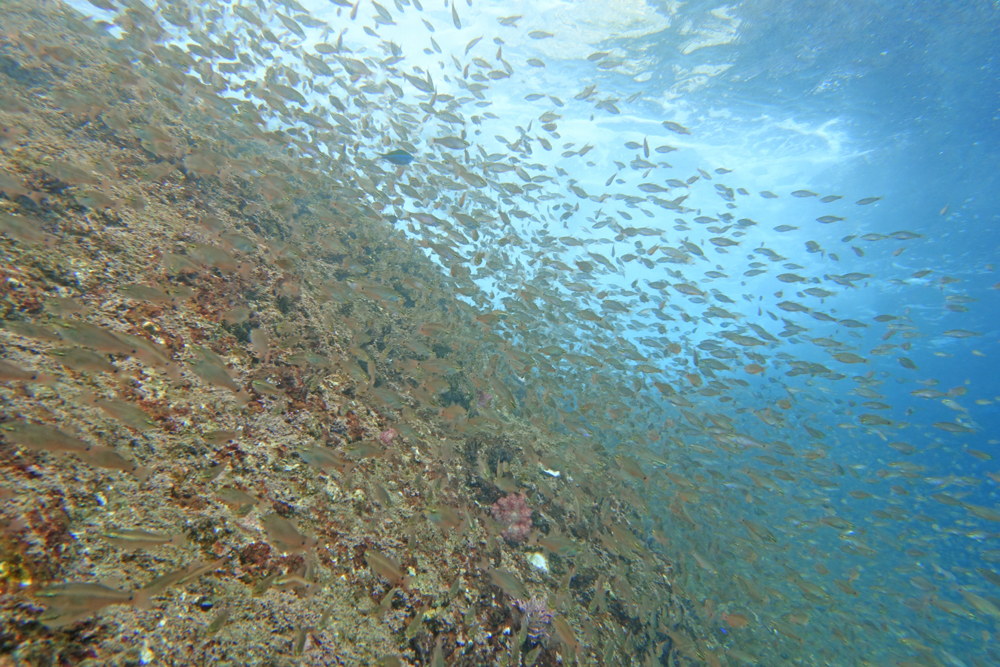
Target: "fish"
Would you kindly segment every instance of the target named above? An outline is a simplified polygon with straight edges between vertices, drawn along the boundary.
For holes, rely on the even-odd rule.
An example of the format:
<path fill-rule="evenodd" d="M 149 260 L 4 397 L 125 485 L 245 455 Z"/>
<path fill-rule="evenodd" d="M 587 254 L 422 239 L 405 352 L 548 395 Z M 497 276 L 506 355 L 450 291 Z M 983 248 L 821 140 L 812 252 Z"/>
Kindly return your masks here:
<path fill-rule="evenodd" d="M 582 647 L 572 627 L 566 619 L 561 615 L 556 615 L 551 622 L 554 628 L 562 646 L 572 655 L 579 655 L 582 649 Z"/>
<path fill-rule="evenodd" d="M 745 627 L 749 624 L 749 620 L 745 615 L 737 613 L 723 613 L 721 617 L 732 629 L 739 629 Z"/>
<path fill-rule="evenodd" d="M 266 364 L 270 362 L 270 339 L 266 331 L 262 328 L 256 328 L 251 331 L 249 336 L 252 348 L 255 355 L 262 363 Z"/>
<path fill-rule="evenodd" d="M 460 137 L 450 136 L 443 137 L 435 137 L 430 141 L 435 145 L 440 145 L 453 150 L 461 150 L 466 148 L 470 145 L 468 141 Z"/>
<path fill-rule="evenodd" d="M 174 303 L 176 299 L 161 289 L 147 285 L 141 284 L 134 284 L 130 285 L 124 285 L 117 288 L 116 292 L 126 298 L 157 304 L 170 304 Z"/>
<path fill-rule="evenodd" d="M 94 405 L 116 420 L 138 431 L 146 431 L 157 427 L 156 423 L 149 414 L 137 406 L 127 402 L 111 399 L 101 399 L 91 395 L 82 395 L 78 400 L 83 403 Z"/>
<path fill-rule="evenodd" d="M 981 336 L 982 334 L 979 333 L 961 329 L 954 329 L 942 332 L 942 335 L 949 337 L 956 338 L 968 338 Z"/>
<path fill-rule="evenodd" d="M 690 130 L 682 125 L 673 121 L 664 121 L 661 123 L 663 127 L 669 130 L 678 134 L 687 135 L 691 134 Z"/>
<path fill-rule="evenodd" d="M 490 578 L 496 586 L 509 596 L 516 599 L 526 599 L 530 597 L 522 582 L 513 574 L 505 570 L 501 570 L 496 568 L 489 568 L 487 572 Z"/>
<path fill-rule="evenodd" d="M 63 584 L 54 584 L 46 587 L 38 592 L 38 596 L 44 600 L 47 607 L 40 620 L 49 628 L 58 629 L 89 617 L 107 606 L 136 603 L 135 591 L 123 591 L 97 583 L 79 582 L 72 582 Z"/>
<path fill-rule="evenodd" d="M 410 164 L 414 160 L 414 156 L 406 151 L 401 149 L 395 149 L 379 156 L 397 166 L 405 166 Z"/>
<path fill-rule="evenodd" d="M 263 518 L 262 522 L 270 542 L 284 553 L 302 553 L 311 550 L 317 543 L 315 538 L 301 534 L 292 522 L 276 513 L 270 513 Z"/>
<path fill-rule="evenodd" d="M 247 320 L 251 313 L 249 308 L 242 306 L 238 306 L 224 312 L 221 319 L 225 323 L 230 326 L 240 324 Z"/>
<path fill-rule="evenodd" d="M 53 383 L 56 380 L 51 376 L 33 371 L 23 369 L 0 358 L 0 382 L 35 382 L 45 384 Z"/>
<path fill-rule="evenodd" d="M 13 443 L 34 451 L 48 451 L 54 453 L 68 453 L 85 454 L 95 446 L 51 426 L 16 420 L 0 424 L 0 433 L 5 441 Z"/>
<path fill-rule="evenodd" d="M 105 540 L 114 546 L 125 549 L 147 549 L 159 546 L 175 546 L 182 547 L 187 545 L 187 539 L 184 534 L 169 535 L 165 534 L 133 529 L 108 529 L 101 535 Z"/>
<path fill-rule="evenodd" d="M 406 590 L 409 578 L 399 564 L 395 561 L 379 552 L 372 550 L 367 550 L 364 555 L 365 560 L 374 573 L 386 579 L 391 584 L 395 586 L 399 586 Z"/>
<path fill-rule="evenodd" d="M 48 355 L 62 365 L 80 372 L 90 372 L 115 374 L 119 372 L 119 368 L 106 357 L 82 348 L 56 348 L 48 351 Z"/>
<path fill-rule="evenodd" d="M 228 389 L 238 394 L 243 394 L 243 388 L 233 380 L 227 367 L 220 357 L 212 351 L 206 348 L 194 348 L 193 352 L 198 359 L 188 364 L 190 370 L 205 382 L 211 385 Z"/>

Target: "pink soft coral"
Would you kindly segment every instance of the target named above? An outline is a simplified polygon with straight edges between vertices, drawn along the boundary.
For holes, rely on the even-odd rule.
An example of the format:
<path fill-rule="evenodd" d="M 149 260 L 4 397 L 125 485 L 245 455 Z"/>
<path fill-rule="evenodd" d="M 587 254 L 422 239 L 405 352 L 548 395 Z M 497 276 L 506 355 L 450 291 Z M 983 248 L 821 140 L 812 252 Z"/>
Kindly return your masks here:
<path fill-rule="evenodd" d="M 496 501 L 491 507 L 491 515 L 504 527 L 501 533 L 504 538 L 511 542 L 521 542 L 526 539 L 532 529 L 532 511 L 527 505 L 526 497 L 519 493 L 505 496 Z"/>

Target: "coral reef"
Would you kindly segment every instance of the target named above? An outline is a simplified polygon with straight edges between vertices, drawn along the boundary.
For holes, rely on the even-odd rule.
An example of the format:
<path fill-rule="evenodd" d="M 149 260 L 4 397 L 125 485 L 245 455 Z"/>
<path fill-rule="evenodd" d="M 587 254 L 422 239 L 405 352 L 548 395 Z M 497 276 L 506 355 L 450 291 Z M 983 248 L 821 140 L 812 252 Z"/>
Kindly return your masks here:
<path fill-rule="evenodd" d="M 525 541 L 532 530 L 532 510 L 528 507 L 526 497 L 520 493 L 515 493 L 499 499 L 490 508 L 491 514 L 503 527 L 501 535 L 510 542 L 516 543 Z"/>
<path fill-rule="evenodd" d="M 362 198 L 351 174 L 295 153 L 293 135 L 262 130 L 253 105 L 227 101 L 211 88 L 217 72 L 193 70 L 187 59 L 153 40 L 139 24 L 155 23 L 137 3 L 125 12 L 119 38 L 58 2 L 5 1 L 0 156 L 0 500 L 0 664 L 456 665 L 518 664 L 509 600 L 543 600 L 555 592 L 564 635 L 578 637 L 593 663 L 612 664 L 621 655 L 650 655 L 666 631 L 694 624 L 693 614 L 652 591 L 670 569 L 664 553 L 647 548 L 637 497 L 601 473 L 615 465 L 604 452 L 575 456 L 573 438 L 556 434 L 508 390 L 516 381 L 449 278 L 382 215 L 385 177 Z M 528 493 L 538 522 L 540 547 L 551 551 L 549 572 L 535 569 L 519 546 L 533 530 Z M 634 582 L 626 601 L 603 589 L 605 571 Z M 569 660 L 561 647 L 536 649 L 534 664 L 548 666 Z M 538 610 L 524 626 L 541 634 L 548 614 Z M 559 480 L 540 473 L 539 461 L 568 472 Z M 617 629 L 611 633 L 585 619 L 593 614 Z M 503 526 L 499 540 L 489 514 Z"/>

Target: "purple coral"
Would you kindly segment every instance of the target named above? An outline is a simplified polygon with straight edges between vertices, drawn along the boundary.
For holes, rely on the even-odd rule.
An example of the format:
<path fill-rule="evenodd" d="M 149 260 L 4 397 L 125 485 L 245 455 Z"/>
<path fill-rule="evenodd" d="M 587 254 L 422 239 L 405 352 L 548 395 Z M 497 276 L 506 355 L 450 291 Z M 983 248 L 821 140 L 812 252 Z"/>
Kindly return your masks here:
<path fill-rule="evenodd" d="M 515 599 L 513 604 L 521 613 L 520 621 L 523 627 L 527 626 L 527 634 L 533 643 L 540 643 L 548 637 L 550 627 L 554 614 L 552 610 L 548 608 L 547 602 L 541 598 L 534 596 L 527 601 Z"/>
<path fill-rule="evenodd" d="M 532 512 L 527 504 L 526 497 L 522 494 L 518 493 L 505 496 L 496 501 L 491 507 L 491 515 L 504 527 L 501 533 L 504 538 L 511 542 L 521 542 L 526 539 L 532 529 Z"/>
<path fill-rule="evenodd" d="M 398 431 L 393 428 L 389 428 L 380 433 L 379 438 L 383 445 L 388 446 L 391 444 L 398 435 Z"/>

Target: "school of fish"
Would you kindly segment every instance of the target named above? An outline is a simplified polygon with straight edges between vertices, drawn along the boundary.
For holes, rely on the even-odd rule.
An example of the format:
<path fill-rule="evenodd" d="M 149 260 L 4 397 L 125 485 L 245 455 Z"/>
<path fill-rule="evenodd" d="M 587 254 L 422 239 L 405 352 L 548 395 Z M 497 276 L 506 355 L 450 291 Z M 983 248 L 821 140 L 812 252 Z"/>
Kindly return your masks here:
<path fill-rule="evenodd" d="M 645 111 L 643 90 L 617 95 L 608 77 L 627 63 L 612 46 L 584 57 L 579 89 L 532 91 L 533 72 L 553 68 L 560 29 L 474 0 L 424 8 L 418 0 L 334 0 L 306 7 L 295 0 L 90 0 L 95 18 L 62 4 L 2 0 L 0 96 L 0 242 L 2 287 L 0 580 L 4 611 L 33 618 L 4 623 L 26 665 L 57 643 L 73 665 L 80 623 L 131 628 L 185 596 L 212 601 L 197 631 L 205 657 L 224 648 L 252 663 L 270 640 L 253 636 L 255 599 L 289 610 L 277 654 L 318 664 L 868 665 L 983 667 L 1000 663 L 993 639 L 1000 616 L 995 473 L 975 413 L 999 400 L 969 383 L 946 387 L 920 371 L 923 358 L 989 357 L 996 345 L 978 328 L 967 279 L 923 267 L 900 275 L 874 261 L 901 257 L 929 233 L 877 227 L 881 195 L 745 188 L 734 164 L 681 170 L 699 127 L 662 117 L 620 146 L 562 140 L 583 124 Z M 890 313 L 852 307 L 864 293 L 937 287 L 949 325 L 934 329 L 901 299 Z M 504 530 L 499 509 L 524 502 L 533 514 L 528 537 Z M 141 493 L 152 504 L 100 519 L 107 497 Z M 41 516 L 67 499 L 62 538 L 44 537 Z M 842 227 L 845 257 L 802 235 Z M 508 96 L 537 115 L 512 127 L 500 109 Z M 173 655 L 164 635 L 131 648 L 140 657 Z M 957 461 L 938 471 L 910 458 L 933 449 Z M 371 629 L 369 643 L 341 638 L 353 624 Z M 120 571 L 86 564 L 121 551 Z M 889 403 L 898 386 L 912 387 L 906 406 Z M 59 550 L 43 569 L 37 554 Z"/>

